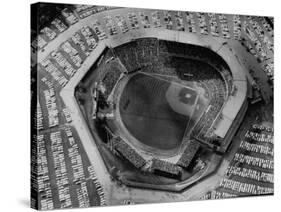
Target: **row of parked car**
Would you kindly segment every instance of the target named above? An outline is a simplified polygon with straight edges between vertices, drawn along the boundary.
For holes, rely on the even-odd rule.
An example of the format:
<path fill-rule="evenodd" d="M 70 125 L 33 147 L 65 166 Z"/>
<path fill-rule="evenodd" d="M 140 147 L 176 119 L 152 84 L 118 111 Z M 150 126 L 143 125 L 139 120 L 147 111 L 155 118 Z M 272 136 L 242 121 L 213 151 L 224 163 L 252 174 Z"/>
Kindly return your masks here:
<path fill-rule="evenodd" d="M 238 196 L 236 195 L 231 193 L 220 191 L 215 190 L 208 192 L 200 198 L 201 200 L 216 199 L 234 198 Z"/>
<path fill-rule="evenodd" d="M 236 153 L 234 157 L 234 161 L 247 164 L 248 165 L 255 167 L 255 166 L 258 167 L 265 169 L 273 170 L 274 166 L 274 164 L 273 160 L 265 159 L 258 157 L 251 156 L 240 153 Z"/>
<path fill-rule="evenodd" d="M 263 143 L 268 143 L 273 144 L 273 135 L 271 134 L 263 133 L 259 133 L 251 131 L 248 130 L 245 135 L 245 138 Z"/>
<path fill-rule="evenodd" d="M 263 145 L 252 143 L 245 141 L 241 141 L 239 148 L 250 152 L 255 152 L 255 153 L 268 155 L 273 157 L 273 148 L 266 145 Z"/>
<path fill-rule="evenodd" d="M 73 178 L 72 182 L 76 184 L 78 188 L 76 188 L 77 197 L 79 205 L 79 207 L 89 207 L 90 205 L 89 197 L 86 182 L 86 175 L 85 175 L 83 163 L 81 155 L 79 151 L 79 148 L 77 143 L 73 136 L 72 132 L 70 128 L 65 128 L 65 132 L 67 136 L 68 150 L 67 149 L 68 157 L 71 162 L 71 166 L 72 170 Z"/>
<path fill-rule="evenodd" d="M 197 17 L 199 21 L 200 33 L 204 35 L 208 35 L 208 30 L 207 23 L 205 15 L 205 13 L 196 13 L 197 15 Z"/>
<path fill-rule="evenodd" d="M 57 67 L 53 64 L 49 58 L 44 59 L 39 65 L 39 70 L 41 66 L 41 69 L 44 70 L 51 75 L 52 78 L 62 87 L 63 87 L 68 83 L 68 79 L 61 73 Z"/>
<path fill-rule="evenodd" d="M 183 15 L 179 10 L 175 15 L 176 29 L 179 31 L 184 31 L 185 29 L 183 17 Z"/>
<path fill-rule="evenodd" d="M 144 13 L 145 12 L 140 12 L 139 14 L 141 22 L 141 23 L 145 29 L 148 28 L 152 27 L 151 26 L 149 19 L 149 18 L 148 14 Z"/>
<path fill-rule="evenodd" d="M 35 125 L 37 130 L 40 130 L 44 128 L 43 123 L 43 115 L 42 110 L 40 104 L 40 103 L 41 102 L 37 101 L 36 113 L 35 118 L 36 116 L 36 123 Z"/>
<path fill-rule="evenodd" d="M 274 189 L 270 187 L 266 187 L 260 186 L 253 184 L 241 182 L 229 179 L 224 178 L 220 183 L 220 187 L 234 191 L 246 194 L 260 195 L 265 194 L 272 194 L 274 191 Z"/>
<path fill-rule="evenodd" d="M 212 35 L 213 36 L 218 37 L 219 35 L 219 29 L 217 19 L 215 14 L 213 13 L 208 13 L 209 19 L 210 31 Z"/>
<path fill-rule="evenodd" d="M 89 176 L 90 174 L 89 178 L 93 180 L 94 183 L 97 190 L 97 192 L 99 196 L 100 200 L 100 204 L 101 206 L 105 206 L 106 205 L 106 201 L 104 191 L 99 181 L 96 176 L 96 174 L 94 170 L 94 168 L 91 164 L 88 168 Z"/>
<path fill-rule="evenodd" d="M 173 26 L 172 15 L 170 11 L 164 11 L 164 20 L 165 28 L 171 30 L 173 29 Z"/>
<path fill-rule="evenodd" d="M 50 88 L 43 91 L 44 96 L 45 100 L 45 102 L 48 114 L 48 126 L 51 128 L 59 125 L 59 111 L 57 107 L 57 105 L 55 93 L 54 88 Z"/>
<path fill-rule="evenodd" d="M 228 21 L 226 15 L 223 14 L 219 14 L 218 18 L 219 16 L 219 19 L 220 25 L 223 38 L 225 38 L 229 39 L 231 36 L 230 37 L 230 32 L 228 24 Z"/>
<path fill-rule="evenodd" d="M 155 11 L 151 13 L 152 23 L 155 28 L 159 28 L 162 27 L 161 23 L 161 19 L 159 11 Z"/>
<path fill-rule="evenodd" d="M 242 23 L 239 15 L 233 15 L 233 30 L 234 38 L 237 40 L 241 41 L 241 37 Z"/>
<path fill-rule="evenodd" d="M 196 24 L 194 18 L 194 14 L 190 12 L 185 12 L 186 17 L 186 21 L 188 28 L 187 32 L 188 31 L 189 32 L 196 33 Z"/>
<path fill-rule="evenodd" d="M 251 18 L 249 18 L 249 21 L 251 25 L 264 45 L 267 49 L 267 50 L 272 51 L 272 53 L 274 52 L 273 45 L 273 44 L 270 40 L 268 36 L 266 34 L 264 30 L 259 24 L 257 21 Z"/>
<path fill-rule="evenodd" d="M 64 42 L 61 46 L 62 50 L 67 54 L 72 62 L 76 67 L 76 68 L 80 68 L 83 62 L 83 61 L 76 48 L 73 47 L 69 41 Z"/>
<path fill-rule="evenodd" d="M 63 147 L 61 133 L 60 131 L 50 132 L 51 149 L 54 166 L 54 171 L 56 180 L 56 184 L 58 191 L 58 196 L 60 203 L 61 208 L 66 208 L 71 206 L 72 202 L 70 194 L 69 181 L 67 169 L 66 165 L 64 149 Z"/>
<path fill-rule="evenodd" d="M 44 210 L 50 210 L 54 208 L 54 205 L 52 197 L 52 192 L 50 182 L 49 171 L 47 157 L 45 141 L 44 135 L 37 135 L 37 140 L 36 138 L 37 146 L 37 168 L 38 170 L 37 175 L 37 181 L 38 191 L 40 195 L 40 199 L 41 209 Z"/>
<path fill-rule="evenodd" d="M 226 173 L 227 176 L 232 176 L 230 175 L 238 176 L 243 178 L 247 178 L 253 180 L 259 181 L 260 182 L 264 182 L 273 183 L 274 177 L 273 173 L 269 173 L 262 171 L 255 170 L 250 168 L 243 168 L 235 166 L 229 166 Z"/>
<path fill-rule="evenodd" d="M 76 72 L 76 68 L 75 70 L 68 60 L 62 55 L 62 53 L 56 50 L 51 53 L 52 58 L 56 61 L 61 69 L 70 77 L 72 77 Z"/>

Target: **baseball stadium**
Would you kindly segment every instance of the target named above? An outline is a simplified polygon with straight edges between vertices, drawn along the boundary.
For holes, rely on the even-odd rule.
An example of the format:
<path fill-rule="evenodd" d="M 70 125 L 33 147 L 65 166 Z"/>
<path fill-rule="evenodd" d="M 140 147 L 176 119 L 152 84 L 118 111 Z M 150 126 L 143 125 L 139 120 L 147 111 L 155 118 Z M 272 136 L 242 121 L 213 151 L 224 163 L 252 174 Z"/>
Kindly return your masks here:
<path fill-rule="evenodd" d="M 44 22 L 42 29 L 36 36 L 32 52 L 38 56 L 32 62 L 32 76 L 37 77 L 38 90 L 38 98 L 35 102 L 37 141 L 45 151 L 48 162 L 48 181 L 42 187 L 40 197 L 36 207 L 43 209 L 164 202 L 223 198 L 241 196 L 273 194 L 273 64 L 273 23 L 271 17 L 265 17 L 144 9 L 81 5 L 57 5 L 54 10 L 58 16 L 53 20 Z M 60 178 L 53 169 L 66 169 L 65 185 L 58 184 Z M 56 163 L 56 154 L 61 154 L 64 162 Z M 258 141 L 258 136 L 268 139 L 267 142 Z M 44 8 L 53 7 L 45 3 L 40 9 Z M 55 195 L 60 190 L 65 193 L 61 195 Z M 261 36 L 256 28 L 263 32 Z M 255 163 L 249 160 L 261 161 Z M 254 45 L 260 43 L 259 47 Z M 64 149 L 59 153 L 55 152 Z"/>

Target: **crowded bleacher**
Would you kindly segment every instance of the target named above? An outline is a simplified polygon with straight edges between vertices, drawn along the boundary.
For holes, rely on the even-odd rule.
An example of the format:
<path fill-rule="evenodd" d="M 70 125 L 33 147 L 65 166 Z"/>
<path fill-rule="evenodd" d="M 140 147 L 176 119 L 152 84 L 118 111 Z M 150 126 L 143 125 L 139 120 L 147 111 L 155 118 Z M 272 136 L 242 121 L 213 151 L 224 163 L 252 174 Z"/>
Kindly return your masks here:
<path fill-rule="evenodd" d="M 200 146 L 197 141 L 192 140 L 188 140 L 184 151 L 177 163 L 177 165 L 182 166 L 180 167 L 188 168 L 190 164 L 198 150 Z"/>
<path fill-rule="evenodd" d="M 168 174 L 176 176 L 180 176 L 181 174 L 181 168 L 175 164 L 171 163 L 167 161 L 162 160 L 154 158 L 152 159 L 151 170 L 154 172 L 159 173 L 159 172 L 164 174 Z"/>
<path fill-rule="evenodd" d="M 111 139 L 115 139 L 112 142 L 116 151 L 117 151 L 125 158 L 133 164 L 136 168 L 140 168 L 144 166 L 146 164 L 146 160 L 139 154 L 128 144 L 121 138 L 120 137 L 116 137 Z"/>

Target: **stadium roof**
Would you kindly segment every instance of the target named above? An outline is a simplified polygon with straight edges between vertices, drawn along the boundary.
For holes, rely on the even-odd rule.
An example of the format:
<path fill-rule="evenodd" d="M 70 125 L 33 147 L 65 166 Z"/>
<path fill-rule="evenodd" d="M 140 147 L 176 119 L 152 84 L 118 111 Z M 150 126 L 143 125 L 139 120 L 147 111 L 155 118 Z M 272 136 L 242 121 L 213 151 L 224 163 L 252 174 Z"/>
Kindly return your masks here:
<path fill-rule="evenodd" d="M 222 138 L 224 138 L 225 137 L 227 133 L 230 128 L 233 121 L 234 120 L 231 120 L 227 117 L 226 116 L 222 116 L 221 120 L 220 120 L 216 126 L 216 130 L 214 132 L 216 135 Z"/>
<path fill-rule="evenodd" d="M 222 114 L 227 117 L 231 120 L 234 120 L 244 102 L 246 97 L 247 89 L 247 82 L 245 81 L 234 81 L 234 85 L 237 89 L 234 94 L 234 96 L 230 96 L 223 109 Z"/>
<path fill-rule="evenodd" d="M 224 138 L 228 131 L 231 126 L 232 123 L 237 116 L 244 102 L 247 97 L 247 81 L 234 81 L 234 86 L 237 88 L 234 94 L 234 96 L 230 96 L 224 107 L 222 111 L 222 116 L 221 120 L 217 123 L 216 128 L 217 129 L 213 132 L 217 135 L 222 138 Z"/>
<path fill-rule="evenodd" d="M 231 71 L 233 76 L 233 80 L 236 81 L 236 80 L 241 81 L 246 81 L 245 68 L 243 64 L 240 61 L 233 49 L 232 49 L 226 44 L 221 47 L 217 53 L 224 59 L 230 68 Z"/>

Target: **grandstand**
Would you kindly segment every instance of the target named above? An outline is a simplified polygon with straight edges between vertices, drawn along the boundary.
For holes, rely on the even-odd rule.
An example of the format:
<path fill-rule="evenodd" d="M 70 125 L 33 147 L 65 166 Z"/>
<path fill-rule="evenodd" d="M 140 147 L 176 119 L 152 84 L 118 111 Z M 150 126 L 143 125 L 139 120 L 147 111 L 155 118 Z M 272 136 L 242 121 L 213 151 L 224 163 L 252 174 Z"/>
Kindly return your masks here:
<path fill-rule="evenodd" d="M 143 158 L 132 148 L 125 142 L 119 137 L 115 138 L 114 139 L 112 142 L 115 149 L 117 151 L 128 160 L 137 168 L 140 168 L 145 165 L 146 162 L 144 158 Z"/>
<path fill-rule="evenodd" d="M 127 198 L 139 202 L 179 201 L 191 199 L 200 199 L 205 192 L 204 198 L 225 198 L 240 195 L 267 194 L 273 192 L 273 148 L 266 132 L 254 134 L 248 130 L 247 135 L 271 145 L 239 140 L 243 129 L 247 129 L 248 125 L 258 120 L 272 123 L 272 90 L 268 84 L 274 81 L 273 40 L 273 23 L 269 17 L 259 17 L 205 13 L 82 5 L 55 5 L 40 2 L 41 6 L 38 15 L 42 15 L 38 33 L 35 26 L 32 31 L 32 89 L 37 92 L 32 94 L 32 149 L 38 153 L 36 163 L 32 165 L 33 184 L 32 191 L 36 193 L 34 200 L 38 196 L 37 208 L 48 209 L 123 204 Z M 253 106 L 248 102 L 248 98 L 253 99 L 252 89 L 257 89 L 263 101 Z M 246 166 L 240 169 L 234 166 L 238 162 Z M 230 167 L 226 170 L 222 165 L 222 161 Z M 257 88 L 256 79 L 262 86 Z M 213 188 L 214 183 L 220 187 Z M 265 186 L 259 186 L 261 181 Z"/>
<path fill-rule="evenodd" d="M 157 159 L 153 159 L 152 162 L 151 168 L 153 172 L 157 172 L 161 174 L 165 174 L 174 175 L 178 177 L 180 177 L 181 173 L 181 168 L 172 163 L 169 163 L 169 162 Z"/>

